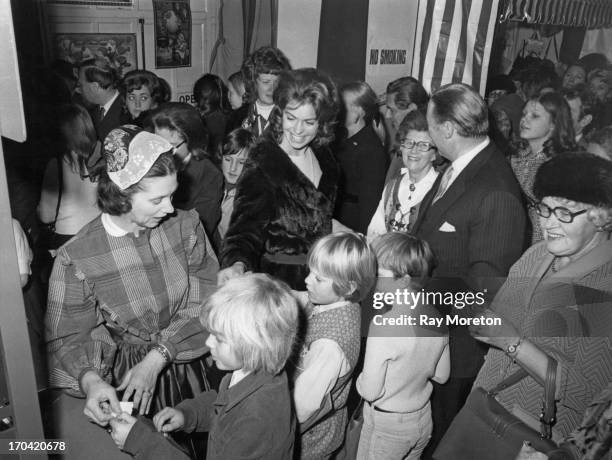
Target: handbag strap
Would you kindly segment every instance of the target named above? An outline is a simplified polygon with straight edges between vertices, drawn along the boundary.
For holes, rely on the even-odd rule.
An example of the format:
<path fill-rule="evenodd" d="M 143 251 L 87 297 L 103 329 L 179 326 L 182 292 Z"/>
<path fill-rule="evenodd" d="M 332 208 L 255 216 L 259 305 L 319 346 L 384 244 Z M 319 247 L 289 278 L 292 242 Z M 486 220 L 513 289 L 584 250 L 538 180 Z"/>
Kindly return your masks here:
<path fill-rule="evenodd" d="M 544 397 L 542 409 L 540 416 L 540 432 L 543 438 L 550 439 L 552 435 L 552 426 L 555 422 L 556 412 L 555 395 L 557 364 L 555 359 L 548 357 L 547 370 L 546 377 L 544 383 Z M 522 367 L 520 369 L 503 380 L 491 390 L 487 393 L 491 396 L 494 396 L 505 389 L 517 383 L 530 374 Z"/>
<path fill-rule="evenodd" d="M 63 176 L 62 163 L 63 161 L 61 155 L 56 157 L 58 172 L 58 198 L 56 206 L 55 215 L 53 221 L 49 225 L 50 230 L 55 233 L 56 224 L 58 217 L 62 198 L 63 190 Z"/>

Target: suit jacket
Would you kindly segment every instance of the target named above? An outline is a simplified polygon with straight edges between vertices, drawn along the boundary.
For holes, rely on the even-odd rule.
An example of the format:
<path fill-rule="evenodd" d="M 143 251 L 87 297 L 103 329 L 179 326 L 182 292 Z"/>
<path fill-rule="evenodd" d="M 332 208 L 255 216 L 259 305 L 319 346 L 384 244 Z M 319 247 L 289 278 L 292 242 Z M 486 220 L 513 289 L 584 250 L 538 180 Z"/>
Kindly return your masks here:
<path fill-rule="evenodd" d="M 123 117 L 123 107 L 124 103 L 122 95 L 118 95 L 108 111 L 106 112 L 104 117 L 100 121 L 99 112 L 99 106 L 95 106 L 89 110 L 90 112 L 95 129 L 99 140 L 103 143 L 105 138 L 110 131 L 122 125 Z"/>
<path fill-rule="evenodd" d="M 526 217 L 522 202 L 520 188 L 509 166 L 495 145 L 491 141 L 488 146 L 478 153 L 459 175 L 440 199 L 432 204 L 442 173 L 423 201 L 421 211 L 413 228 L 413 234 L 429 242 L 437 262 L 429 288 L 435 291 L 459 293 L 472 291 L 483 292 L 486 298 L 491 298 L 502 283 L 512 265 L 521 255 L 524 245 Z M 481 366 L 486 347 L 473 339 L 465 326 L 451 327 L 451 377 L 474 377 Z M 443 313 L 468 315 L 468 310 L 460 309 L 456 302 L 454 307 L 445 306 L 441 308 Z"/>

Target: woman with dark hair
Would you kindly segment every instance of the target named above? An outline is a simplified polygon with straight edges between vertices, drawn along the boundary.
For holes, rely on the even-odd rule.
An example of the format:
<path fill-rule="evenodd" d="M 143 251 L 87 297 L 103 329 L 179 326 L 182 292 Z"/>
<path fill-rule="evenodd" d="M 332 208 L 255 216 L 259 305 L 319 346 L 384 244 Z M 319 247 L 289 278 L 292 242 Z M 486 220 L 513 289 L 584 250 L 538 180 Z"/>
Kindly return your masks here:
<path fill-rule="evenodd" d="M 373 122 L 379 119 L 377 96 L 366 82 L 357 81 L 343 86 L 341 92 L 344 108 L 344 127 L 340 138 L 335 146 L 335 153 L 341 169 L 341 177 L 336 205 L 335 216 L 339 222 L 357 232 L 365 233 L 374 212 L 383 188 L 388 165 L 388 157 L 385 153 L 384 148 L 373 127 Z"/>
<path fill-rule="evenodd" d="M 195 209 L 198 213 L 203 224 L 207 235 L 212 239 L 215 234 L 221 215 L 221 204 L 223 192 L 223 176 L 220 170 L 213 164 L 207 150 L 208 143 L 207 132 L 197 110 L 188 104 L 176 102 L 170 102 L 162 105 L 152 113 L 145 123 L 146 129 L 164 138 L 173 146 L 175 155 L 182 161 L 178 176 L 179 186 L 174 195 L 173 203 L 177 208 L 185 210 Z"/>
<path fill-rule="evenodd" d="M 122 401 L 132 400 L 140 415 L 157 411 L 208 389 L 204 360 L 206 333 L 199 321 L 200 308 L 213 289 L 218 266 L 196 212 L 175 211 L 170 199 L 177 187 L 178 164 L 171 144 L 159 136 L 128 125 L 111 131 L 105 140 L 104 151 L 107 168 L 99 178 L 98 201 L 102 214 L 87 225 L 68 243 L 59 250 L 51 277 L 46 322 L 47 344 L 50 361 L 50 381 L 53 387 L 67 391 L 54 402 L 57 437 L 67 440 L 83 459 L 93 450 L 99 452 L 112 443 L 105 431 L 96 429 L 83 415 L 83 401 L 69 396 L 85 397 L 85 415 L 101 426 L 106 426 L 111 418 L 122 412 L 116 391 L 123 392 Z"/>
<path fill-rule="evenodd" d="M 123 122 L 133 124 L 142 127 L 143 122 L 149 111 L 158 107 L 164 100 L 165 90 L 160 80 L 154 73 L 144 70 L 135 70 L 127 73 L 121 82 L 120 88 L 125 100 Z"/>
<path fill-rule="evenodd" d="M 96 192 L 95 171 L 95 161 L 99 154 L 100 147 L 92 120 L 86 109 L 79 105 L 73 104 L 60 107 L 57 115 L 58 120 L 61 154 L 48 163 L 45 171 L 37 211 L 38 217 L 43 226 L 40 236 L 44 240 L 37 243 L 37 252 L 43 251 L 44 254 L 37 253 L 37 264 L 46 265 L 44 283 L 50 272 L 53 261 L 47 251 L 54 251 L 76 234 L 81 228 L 100 213 L 96 203 Z"/>
<path fill-rule="evenodd" d="M 193 95 L 196 102 L 196 107 L 205 123 L 209 133 L 209 147 L 210 151 L 215 152 L 220 148 L 226 130 L 226 126 L 230 107 L 228 99 L 228 89 L 222 79 L 216 75 L 210 74 L 205 74 L 194 83 Z"/>
<path fill-rule="evenodd" d="M 233 118 L 234 122 L 226 128 L 228 132 L 239 127 L 251 130 L 256 136 L 260 136 L 268 128 L 270 115 L 274 107 L 273 94 L 278 82 L 280 73 L 291 69 L 288 59 L 280 49 L 266 46 L 258 49 L 249 56 L 244 62 L 241 70 L 244 78 L 245 94 L 244 98 L 247 102 Z"/>
<path fill-rule="evenodd" d="M 427 120 L 425 114 L 420 110 L 416 110 L 409 113 L 400 124 L 397 136 L 403 163 L 402 169 L 397 171 L 396 175 L 387 181 L 377 208 L 369 224 L 367 231 L 368 240 L 371 241 L 379 235 L 394 231 L 409 232 L 412 225 L 416 220 L 420 203 L 435 182 L 438 174 L 433 165 L 439 158 L 436 147 L 429 133 Z"/>
<path fill-rule="evenodd" d="M 281 74 L 274 96 L 274 103 L 277 107 L 272 114 L 270 131 L 252 150 L 237 185 L 234 209 L 221 251 L 222 270 L 219 274 L 219 283 L 250 270 L 268 273 L 285 281 L 294 289 L 305 290 L 304 281 L 308 273 L 306 255 L 314 241 L 332 231 L 332 220 L 338 177 L 338 167 L 328 147 L 334 135 L 334 126 L 338 108 L 338 94 L 332 80 L 313 69 L 300 69 Z"/>
<path fill-rule="evenodd" d="M 573 150 L 575 146 L 575 137 L 570 109 L 568 103 L 560 93 L 552 92 L 530 99 L 525 105 L 520 123 L 520 141 L 516 147 L 516 152 L 510 159 L 512 168 L 529 203 L 534 202 L 532 187 L 537 170 L 546 160 L 557 154 Z M 529 207 L 529 216 L 532 224 L 531 243 L 539 242 L 543 237 L 538 217 L 534 209 Z"/>

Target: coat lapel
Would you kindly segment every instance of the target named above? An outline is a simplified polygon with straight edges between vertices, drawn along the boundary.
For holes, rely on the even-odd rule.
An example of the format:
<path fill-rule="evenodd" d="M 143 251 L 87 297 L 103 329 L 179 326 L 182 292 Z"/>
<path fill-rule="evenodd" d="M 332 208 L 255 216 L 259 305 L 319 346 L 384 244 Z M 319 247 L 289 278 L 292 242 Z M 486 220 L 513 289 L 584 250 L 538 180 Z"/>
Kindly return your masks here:
<path fill-rule="evenodd" d="M 443 172 L 439 175 L 434 185 L 423 201 L 423 211 L 420 212 L 414 227 L 413 233 L 417 233 L 425 220 L 432 222 L 438 222 L 450 207 L 454 205 L 464 194 L 472 180 L 478 173 L 484 164 L 490 159 L 492 153 L 491 146 L 491 142 L 489 145 L 479 152 L 461 172 L 441 198 L 436 201 L 436 203 L 432 203 L 442 180 Z"/>

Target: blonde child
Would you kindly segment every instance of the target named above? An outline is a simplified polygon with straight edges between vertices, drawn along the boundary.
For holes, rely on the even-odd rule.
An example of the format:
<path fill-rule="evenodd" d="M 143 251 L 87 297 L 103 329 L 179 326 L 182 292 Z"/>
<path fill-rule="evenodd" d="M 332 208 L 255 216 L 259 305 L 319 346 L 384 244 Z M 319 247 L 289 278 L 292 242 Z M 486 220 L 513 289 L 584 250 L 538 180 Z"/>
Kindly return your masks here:
<path fill-rule="evenodd" d="M 210 333 L 206 342 L 219 369 L 230 371 L 222 380 L 218 394 L 214 391 L 204 392 L 194 399 L 184 401 L 174 408 L 164 408 L 153 417 L 153 427 L 124 413 L 110 422 L 113 429 L 112 436 L 118 446 L 127 452 L 140 458 L 184 459 L 189 458 L 161 435 L 178 429 L 187 432 L 209 432 L 206 460 L 257 459 L 279 460 L 292 459 L 295 434 L 295 424 L 287 378 L 284 367 L 292 349 L 296 334 L 298 321 L 298 306 L 287 285 L 264 274 L 252 274 L 230 280 L 212 295 L 204 307 L 201 320 Z"/>
<path fill-rule="evenodd" d="M 404 301 L 411 298 L 402 295 L 390 310 L 373 319 L 368 335 L 363 369 L 357 380 L 357 390 L 364 399 L 364 421 L 357 454 L 358 460 L 419 459 L 431 436 L 432 424 L 430 401 L 433 381 L 444 384 L 450 374 L 450 362 L 447 329 L 424 329 L 417 325 L 405 324 L 396 327 L 393 320 L 411 317 L 417 320 L 422 314 L 431 319 L 440 316 L 433 307 Z M 372 243 L 378 262 L 378 281 L 375 293 L 415 292 L 421 289 L 433 263 L 433 255 L 427 243 L 405 233 L 392 232 L 377 237 Z"/>
<path fill-rule="evenodd" d="M 360 307 L 358 303 L 369 293 L 376 277 L 376 258 L 364 236 L 349 232 L 339 232 L 324 237 L 315 242 L 308 255 L 310 273 L 306 279 L 307 293 L 301 293 L 301 303 L 305 305 L 306 325 L 294 379 L 293 397 L 300 429 L 299 439 L 301 459 L 327 459 L 342 445 L 347 421 L 347 410 L 346 405 L 353 372 L 358 358 L 360 342 Z"/>

